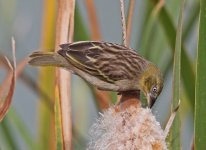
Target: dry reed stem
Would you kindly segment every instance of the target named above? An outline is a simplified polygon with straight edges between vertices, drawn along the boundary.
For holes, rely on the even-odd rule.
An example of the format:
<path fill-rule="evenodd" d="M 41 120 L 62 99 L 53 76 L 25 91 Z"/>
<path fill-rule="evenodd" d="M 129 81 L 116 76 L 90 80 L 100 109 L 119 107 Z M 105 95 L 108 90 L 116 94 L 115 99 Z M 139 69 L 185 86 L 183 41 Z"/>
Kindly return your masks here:
<path fill-rule="evenodd" d="M 99 25 L 96 14 L 97 14 L 95 8 L 95 6 L 93 0 L 86 0 L 84 1 L 85 3 L 88 14 L 90 26 L 91 35 L 91 39 L 94 40 L 99 40 L 101 39 L 101 35 Z"/>
<path fill-rule="evenodd" d="M 123 45 L 127 47 L 128 46 L 127 37 L 126 24 L 125 17 L 124 4 L 124 0 L 120 0 L 120 6 L 121 16 L 122 30 L 122 37 Z M 117 102 L 119 103 L 120 102 L 121 96 L 118 95 L 117 98 Z"/>
<path fill-rule="evenodd" d="M 133 17 L 135 5 L 135 0 L 130 0 L 129 11 L 127 21 L 127 32 L 126 30 L 127 34 L 127 40 L 126 38 L 128 45 L 130 42 L 131 34 L 132 26 L 132 22 L 133 18 L 132 20 Z"/>
<path fill-rule="evenodd" d="M 2 107 L 4 103 L 4 100 L 1 99 L 4 99 L 4 96 L 8 89 L 7 89 L 9 86 L 13 76 L 13 68 L 11 64 L 11 63 L 7 57 L 4 57 L 5 62 L 7 65 L 9 72 L 5 79 L 3 81 L 0 87 L 0 107 L 2 110 L 1 106 Z"/>
<path fill-rule="evenodd" d="M 8 75 L 6 77 L 3 81 L 1 85 L 0 86 L 0 98 L 2 98 L 6 89 L 6 86 L 4 85 L 9 85 L 9 84 L 11 80 L 11 78 L 13 74 L 12 75 L 13 70 L 12 65 L 11 66 L 10 62 L 7 57 L 2 57 L 1 60 L 2 58 L 1 62 L 4 62 L 0 64 L 7 67 L 6 68 L 10 71 L 9 72 Z"/>
<path fill-rule="evenodd" d="M 71 98 L 70 91 L 71 93 L 70 82 L 71 75 L 68 71 L 61 69 L 63 68 L 57 68 L 57 84 L 59 92 L 59 96 L 61 111 L 62 131 L 63 131 L 62 136 L 63 134 L 63 141 L 64 149 L 69 150 L 72 148 L 72 129 L 71 108 Z M 66 43 L 67 41 L 72 42 L 73 37 L 74 19 L 75 0 L 58 0 L 58 9 L 56 27 L 56 32 L 55 51 L 59 50 L 59 45 L 63 43 Z"/>
<path fill-rule="evenodd" d="M 86 0 L 85 3 L 87 10 L 89 19 L 91 35 L 91 39 L 94 40 L 99 40 L 101 39 L 101 35 L 98 21 L 96 14 L 95 6 L 93 0 Z M 110 97 L 109 92 L 105 91 L 101 91 L 95 88 L 94 87 L 94 91 L 96 98 L 96 99 L 101 109 L 105 109 L 109 107 L 111 103 L 109 100 L 110 100 Z"/>
<path fill-rule="evenodd" d="M 15 41 L 13 37 L 12 38 L 12 47 L 13 61 L 13 65 L 11 65 L 9 61 L 5 56 L 8 65 L 11 71 L 11 75 L 8 76 L 11 78 L 11 82 L 9 86 L 9 90 L 4 101 L 0 101 L 0 123 L 8 111 L 9 108 L 11 104 L 13 95 L 14 94 L 14 90 L 16 82 L 16 65 L 15 48 Z M 0 94 L 1 96 L 0 95 L 0 100 L 4 99 L 3 98 L 3 93 L 4 89 L 3 88 Z M 7 85 L 4 85 L 4 88 L 7 88 Z"/>
<path fill-rule="evenodd" d="M 120 0 L 121 17 L 122 25 L 122 31 L 123 35 L 122 38 L 124 46 L 128 47 L 129 46 L 131 34 L 132 20 L 133 15 L 135 6 L 135 0 L 130 0 L 129 13 L 128 15 L 127 28 L 126 27 L 125 17 L 124 6 L 124 0 Z M 141 91 L 136 91 L 136 93 L 131 92 L 133 91 L 127 91 L 129 92 L 124 92 L 122 93 L 122 97 L 118 96 L 118 102 L 120 103 L 126 100 L 124 99 L 127 98 L 125 99 L 130 100 L 137 99 L 135 100 L 140 101 L 140 94 L 139 92 Z"/>
<path fill-rule="evenodd" d="M 10 82 L 11 77 L 13 76 L 12 74 L 12 70 L 8 59 L 5 57 L 5 61 L 3 61 L 1 60 L 2 63 L 1 63 L 6 69 L 11 71 L 11 73 L 8 73 L 10 74 L 6 76 L 6 79 L 4 79 L 1 86 L 0 87 L 0 97 L 2 96 L 1 93 L 2 94 L 5 88 L 5 85 L 8 85 Z M 24 59 L 17 65 L 16 70 L 16 78 L 18 78 L 21 74 L 28 61 L 27 57 L 26 59 Z"/>
<path fill-rule="evenodd" d="M 125 17 L 124 4 L 124 0 L 120 0 L 120 4 L 121 14 L 122 30 L 122 38 L 124 46 L 128 46 L 127 38 L 126 27 Z"/>
<path fill-rule="evenodd" d="M 40 88 L 32 78 L 24 73 L 23 71 L 28 62 L 28 58 L 26 58 L 22 60 L 18 64 L 16 68 L 16 79 L 19 78 L 29 87 L 31 88 L 33 92 L 36 92 L 34 93 L 41 95 L 39 96 L 44 97 L 43 99 L 47 102 L 47 106 L 48 104 L 50 110 L 52 111 L 54 110 L 50 108 L 53 108 L 53 104 L 49 101 L 50 99 L 44 92 L 44 91 L 40 89 Z M 2 55 L 0 55 L 0 67 L 4 67 L 5 69 L 9 71 L 11 69 L 9 64 L 8 66 L 8 63 L 7 58 L 6 58 Z M 3 80 L 2 85 L 2 87 L 0 84 L 0 96 L 1 98 L 1 94 L 4 89 L 5 85 L 8 85 L 10 81 L 10 79 L 12 75 L 11 73 Z"/>

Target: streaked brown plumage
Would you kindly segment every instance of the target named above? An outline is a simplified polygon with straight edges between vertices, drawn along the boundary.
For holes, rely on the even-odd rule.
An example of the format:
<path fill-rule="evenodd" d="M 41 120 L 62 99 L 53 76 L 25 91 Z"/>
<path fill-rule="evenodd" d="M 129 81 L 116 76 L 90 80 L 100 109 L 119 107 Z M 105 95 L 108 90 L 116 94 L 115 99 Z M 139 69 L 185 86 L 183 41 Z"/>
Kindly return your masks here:
<path fill-rule="evenodd" d="M 93 41 L 85 41 L 73 43 L 60 45 L 61 49 L 56 53 L 35 52 L 29 57 L 31 58 L 29 62 L 31 65 L 40 66 L 56 66 L 65 68 L 80 76 L 81 77 L 98 88 L 104 90 L 108 90 L 122 92 L 127 91 L 140 90 L 151 100 L 148 100 L 149 104 L 153 103 L 162 90 L 163 82 L 162 76 L 159 70 L 156 66 L 139 55 L 135 51 L 130 48 L 113 43 Z"/>

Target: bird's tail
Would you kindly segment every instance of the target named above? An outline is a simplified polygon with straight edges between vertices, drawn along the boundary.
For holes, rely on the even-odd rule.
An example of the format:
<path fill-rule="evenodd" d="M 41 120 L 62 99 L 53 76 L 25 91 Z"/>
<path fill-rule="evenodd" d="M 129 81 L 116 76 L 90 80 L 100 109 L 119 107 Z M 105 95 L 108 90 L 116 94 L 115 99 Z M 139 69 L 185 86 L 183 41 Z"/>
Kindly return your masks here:
<path fill-rule="evenodd" d="M 29 56 L 30 58 L 28 63 L 31 65 L 36 66 L 51 66 L 64 67 L 65 65 L 65 60 L 62 56 L 57 53 L 53 52 L 43 52 L 37 51 L 39 52 L 35 52 L 33 53 Z"/>

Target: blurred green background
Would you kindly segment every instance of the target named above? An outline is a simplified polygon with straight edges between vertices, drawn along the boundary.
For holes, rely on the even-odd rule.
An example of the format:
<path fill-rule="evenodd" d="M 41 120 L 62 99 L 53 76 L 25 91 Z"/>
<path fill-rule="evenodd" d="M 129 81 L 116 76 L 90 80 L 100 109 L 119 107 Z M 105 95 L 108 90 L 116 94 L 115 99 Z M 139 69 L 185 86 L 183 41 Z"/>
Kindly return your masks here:
<path fill-rule="evenodd" d="M 153 112 L 160 123 L 164 127 L 171 113 L 172 91 L 172 75 L 173 53 L 175 45 L 175 38 L 180 4 L 179 0 L 170 1 L 166 0 L 163 6 L 159 9 L 155 7 L 158 1 L 152 0 L 141 1 L 137 0 L 135 4 L 135 8 L 132 27 L 130 47 L 134 48 L 139 53 L 159 66 L 164 75 L 165 82 L 163 90 L 153 108 Z M 39 100 L 38 90 L 34 90 L 34 85 L 38 83 L 38 68 L 32 67 L 27 65 L 24 70 L 22 75 L 17 79 L 17 83 L 11 109 L 5 119 L 0 125 L 0 149 L 5 150 L 22 149 L 36 149 L 40 143 L 44 143 L 44 135 L 40 135 L 40 128 L 45 125 L 40 121 L 42 116 L 40 106 L 41 102 L 50 111 L 49 105 L 46 100 L 43 101 Z M 16 57 L 18 62 L 25 58 L 34 51 L 39 49 L 44 41 L 42 41 L 43 27 L 43 14 L 45 10 L 44 0 L 0 0 L 0 55 L 7 55 L 10 59 L 12 55 L 11 46 L 11 37 L 14 36 L 16 43 Z M 180 114 L 181 126 L 181 134 L 182 150 L 186 150 L 190 149 L 193 138 L 194 84 L 194 75 L 190 72 L 194 73 L 198 34 L 199 1 L 189 0 L 186 3 L 183 24 L 183 45 L 182 60 L 185 65 L 188 59 L 192 66 L 182 65 L 182 77 Z M 95 99 L 91 89 L 83 80 L 76 76 L 72 76 L 72 111 L 74 136 L 73 139 L 74 149 L 84 149 L 88 140 L 88 132 L 90 127 L 98 116 L 99 109 L 95 102 Z M 95 8 L 101 34 L 101 40 L 117 43 L 122 43 L 122 32 L 120 16 L 120 5 L 118 0 L 94 0 Z M 76 7 L 74 40 L 91 40 L 91 31 L 87 8 L 84 1 L 76 0 Z M 0 67 L 0 82 L 6 77 L 6 70 Z M 130 1 L 126 0 L 126 11 Z M 43 119 L 47 122 L 47 117 Z"/>

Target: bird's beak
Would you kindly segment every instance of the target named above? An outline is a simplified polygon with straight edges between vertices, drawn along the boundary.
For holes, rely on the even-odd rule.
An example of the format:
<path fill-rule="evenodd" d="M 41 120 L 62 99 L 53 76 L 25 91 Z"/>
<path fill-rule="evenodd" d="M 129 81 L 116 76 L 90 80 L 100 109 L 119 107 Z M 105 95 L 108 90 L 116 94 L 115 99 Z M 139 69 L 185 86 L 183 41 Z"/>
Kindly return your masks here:
<path fill-rule="evenodd" d="M 147 94 L 147 99 L 148 107 L 151 108 L 152 108 L 152 107 L 154 104 L 156 100 L 157 99 L 150 94 Z"/>

